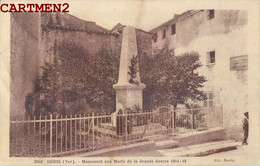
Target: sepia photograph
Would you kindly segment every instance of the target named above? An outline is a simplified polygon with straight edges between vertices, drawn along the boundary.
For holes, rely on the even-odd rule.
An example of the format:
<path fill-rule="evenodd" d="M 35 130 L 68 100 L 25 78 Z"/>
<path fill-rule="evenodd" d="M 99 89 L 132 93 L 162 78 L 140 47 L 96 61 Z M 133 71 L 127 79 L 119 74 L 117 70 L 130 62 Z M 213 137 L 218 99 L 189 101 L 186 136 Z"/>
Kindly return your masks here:
<path fill-rule="evenodd" d="M 51 5 L 45 2 L 34 4 L 30 1 L 17 2 L 0 1 L 0 29 L 1 111 L 1 130 L 7 135 L 1 139 L 1 149 L 5 147 L 5 159 L 0 159 L 1 163 L 8 160 L 8 165 L 16 165 L 21 160 L 30 160 L 29 165 L 60 165 L 107 165 L 202 165 L 206 163 L 222 165 L 237 165 L 240 160 L 250 165 L 260 163 L 259 148 L 259 82 L 259 7 L 254 7 L 259 1 L 231 3 L 222 3 L 225 7 L 219 7 L 217 2 L 201 1 L 200 5 L 191 6 L 191 1 L 150 0 L 120 1 L 78 1 L 61 2 L 53 1 Z M 252 21 L 252 16 L 256 16 Z"/>

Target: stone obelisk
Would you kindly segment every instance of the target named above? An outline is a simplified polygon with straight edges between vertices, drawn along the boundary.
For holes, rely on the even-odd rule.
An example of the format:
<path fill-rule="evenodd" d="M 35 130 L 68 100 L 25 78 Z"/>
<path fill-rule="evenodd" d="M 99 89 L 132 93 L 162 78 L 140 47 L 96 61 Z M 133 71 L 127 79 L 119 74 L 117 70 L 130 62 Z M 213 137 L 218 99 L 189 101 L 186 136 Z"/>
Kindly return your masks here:
<path fill-rule="evenodd" d="M 125 110 L 123 109 L 129 108 L 135 105 L 140 106 L 142 109 L 143 103 L 142 96 L 142 92 L 146 85 L 142 83 L 141 83 L 139 70 L 136 74 L 135 80 L 139 83 L 129 83 L 130 78 L 131 80 L 131 75 L 128 73 L 130 72 L 131 60 L 132 58 L 137 56 L 137 47 L 136 36 L 136 32 L 134 27 L 126 26 L 123 30 L 122 43 L 120 59 L 119 75 L 118 82 L 117 84 L 113 85 L 113 87 L 116 91 L 116 113 L 115 111 L 116 115 L 119 109 Z M 137 64 L 138 69 L 139 68 L 139 64 Z"/>

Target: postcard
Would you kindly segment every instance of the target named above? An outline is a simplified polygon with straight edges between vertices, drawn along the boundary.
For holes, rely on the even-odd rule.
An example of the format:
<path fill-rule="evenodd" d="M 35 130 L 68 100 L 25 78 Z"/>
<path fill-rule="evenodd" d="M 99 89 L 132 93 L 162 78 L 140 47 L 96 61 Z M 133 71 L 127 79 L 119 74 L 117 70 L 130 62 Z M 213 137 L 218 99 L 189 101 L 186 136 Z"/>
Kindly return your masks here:
<path fill-rule="evenodd" d="M 1 110 L 0 165 L 7 165 L 255 165 L 260 164 L 259 81 L 259 35 L 259 0 L 248 1 L 162 0 L 112 0 L 40 1 L 23 0 L 11 1 L 0 1 L 0 104 Z"/>

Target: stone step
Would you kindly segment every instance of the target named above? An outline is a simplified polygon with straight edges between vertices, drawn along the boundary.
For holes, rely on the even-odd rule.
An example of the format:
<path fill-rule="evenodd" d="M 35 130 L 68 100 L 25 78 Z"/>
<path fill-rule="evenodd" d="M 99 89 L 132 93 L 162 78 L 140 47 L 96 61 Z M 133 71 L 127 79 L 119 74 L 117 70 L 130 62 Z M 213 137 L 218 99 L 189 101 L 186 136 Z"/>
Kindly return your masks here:
<path fill-rule="evenodd" d="M 156 149 L 166 149 L 173 148 L 178 146 L 178 141 L 170 140 L 166 140 L 164 141 L 156 142 L 155 145 L 156 145 Z"/>
<path fill-rule="evenodd" d="M 116 131 L 116 126 L 112 126 L 112 124 L 110 123 L 100 123 L 98 126 L 98 127 L 103 128 L 110 130 Z"/>
<path fill-rule="evenodd" d="M 197 144 L 201 144 L 209 142 L 218 141 L 222 141 L 226 139 L 226 134 L 225 129 L 220 127 L 215 127 L 217 128 L 213 128 L 203 131 L 194 131 L 191 133 L 179 134 L 176 136 L 174 136 L 174 140 L 179 142 L 179 146 L 181 147 L 186 146 Z"/>
<path fill-rule="evenodd" d="M 154 142 L 160 142 L 169 140 L 173 140 L 173 139 L 172 135 L 159 135 L 159 134 L 153 137 Z"/>
<path fill-rule="evenodd" d="M 159 150 L 162 154 L 168 156 L 170 155 L 174 157 L 193 157 L 206 156 L 212 154 L 236 149 L 238 145 L 240 144 L 229 141 L 220 141 L 216 142 L 213 142 L 195 145 L 188 146 L 177 148 L 161 150 Z"/>
<path fill-rule="evenodd" d="M 126 140 L 126 136 L 124 131 L 121 135 L 117 135 L 117 132 L 114 130 L 112 130 L 105 128 L 97 126 L 95 128 L 95 133 L 99 135 L 100 136 L 107 137 L 116 138 L 120 140 Z M 153 133 L 144 133 L 140 132 L 140 133 L 133 132 L 129 135 L 127 135 L 127 138 L 129 141 L 134 140 L 148 140 L 152 137 Z M 167 138 L 168 140 L 168 137 Z"/>
<path fill-rule="evenodd" d="M 108 148 L 100 150 L 98 150 L 93 152 L 89 152 L 72 155 L 69 157 L 111 157 L 122 156 L 126 155 L 127 156 L 132 156 L 136 154 L 138 152 L 153 151 L 155 148 L 155 143 L 152 141 L 144 141 L 146 142 L 141 142 L 133 144 L 131 144 L 115 147 Z"/>
<path fill-rule="evenodd" d="M 97 127 L 94 128 L 95 132 L 99 132 L 100 134 L 107 135 L 116 135 L 116 130 L 112 130 L 104 127 L 95 126 Z"/>

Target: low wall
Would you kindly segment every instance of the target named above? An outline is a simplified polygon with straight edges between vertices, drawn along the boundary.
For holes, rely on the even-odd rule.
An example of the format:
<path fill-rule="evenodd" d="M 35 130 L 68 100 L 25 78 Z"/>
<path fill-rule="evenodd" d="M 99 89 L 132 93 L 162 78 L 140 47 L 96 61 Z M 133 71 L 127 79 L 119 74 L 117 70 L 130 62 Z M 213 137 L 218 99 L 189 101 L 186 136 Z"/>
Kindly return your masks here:
<path fill-rule="evenodd" d="M 231 127 L 226 127 L 226 135 L 227 139 L 231 140 L 236 141 L 242 142 L 244 135 L 244 134 L 242 126 L 237 126 L 239 125 Z"/>
<path fill-rule="evenodd" d="M 105 157 L 118 156 L 123 153 L 126 154 L 136 153 L 137 151 L 141 152 L 142 151 L 146 151 L 155 150 L 155 142 L 153 141 L 146 141 L 148 142 L 144 142 L 133 144 L 132 144 L 125 146 L 116 147 L 100 150 L 92 152 L 90 152 L 79 154 L 72 156 L 73 157 Z"/>
<path fill-rule="evenodd" d="M 195 132 L 191 134 L 186 134 L 175 136 L 174 139 L 176 141 L 178 141 L 178 146 L 185 146 L 195 144 L 199 144 L 201 143 L 214 141 L 225 140 L 226 138 L 226 130 L 223 128 L 217 127 L 207 130 L 203 131 Z"/>
<path fill-rule="evenodd" d="M 220 127 L 216 127 L 208 130 L 202 131 L 194 131 L 193 133 L 180 135 L 176 136 L 173 138 L 176 143 L 175 145 L 179 147 L 184 146 L 203 143 L 208 142 L 224 140 L 226 139 L 226 129 Z M 137 152 L 142 152 L 152 151 L 156 149 L 156 143 L 153 141 L 146 141 L 148 142 L 144 142 L 133 144 L 129 144 L 131 145 L 110 148 L 96 151 L 73 155 L 72 157 L 106 157 L 117 156 L 121 156 L 122 154 L 127 155 L 133 154 Z"/>

